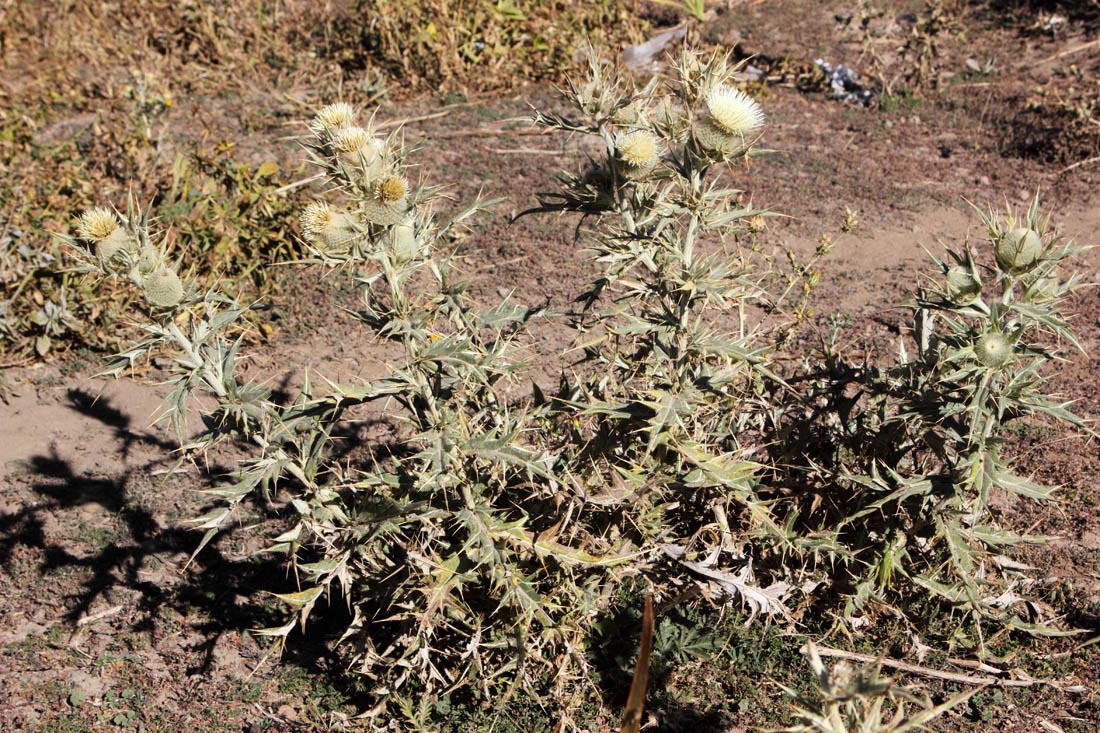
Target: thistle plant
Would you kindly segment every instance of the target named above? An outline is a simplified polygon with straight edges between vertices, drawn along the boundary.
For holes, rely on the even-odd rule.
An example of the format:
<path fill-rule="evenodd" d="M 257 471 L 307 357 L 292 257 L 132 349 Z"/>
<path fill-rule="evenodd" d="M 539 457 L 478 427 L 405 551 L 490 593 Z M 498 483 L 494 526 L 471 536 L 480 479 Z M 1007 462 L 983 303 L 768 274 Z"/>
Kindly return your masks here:
<path fill-rule="evenodd" d="M 1044 417 L 1091 433 L 1088 423 L 1046 392 L 1043 368 L 1069 347 L 1080 349 L 1065 312 L 1068 297 L 1079 287 L 1078 277 L 1064 275 L 1061 263 L 1078 250 L 1061 242 L 1034 201 L 1026 213 L 982 214 L 988 244 L 984 257 L 969 245 L 949 252 L 946 262 L 933 258 L 942 278 L 919 295 L 914 310 L 914 354 L 902 343 L 897 365 L 883 370 L 868 364 L 848 373 L 849 387 L 857 384 L 864 396 L 852 398 L 852 390 L 831 386 L 822 395 L 836 427 L 819 445 L 827 448 L 813 459 L 828 468 L 826 476 L 843 490 L 832 506 L 843 515 L 837 524 L 841 543 L 852 548 L 863 548 L 864 561 L 854 563 L 857 578 L 848 611 L 854 614 L 871 598 L 887 601 L 911 597 L 910 583 L 965 612 L 979 630 L 985 621 L 1035 632 L 1052 633 L 1035 602 L 1025 602 L 1026 567 L 1008 556 L 1015 544 L 1046 539 L 1022 535 L 1001 526 L 989 503 L 997 489 L 1023 499 L 1047 501 L 1055 491 L 1013 471 L 1005 454 L 1006 428 L 1014 421 Z"/>
<path fill-rule="evenodd" d="M 285 625 L 256 632 L 283 642 L 298 623 L 304 627 L 314 607 L 338 595 L 351 608 L 353 618 L 342 639 L 352 650 L 353 667 L 376 682 L 379 695 L 400 701 L 408 694 L 437 693 L 476 682 L 481 692 L 524 679 L 527 668 L 558 669 L 582 661 L 583 633 L 601 597 L 600 574 L 632 558 L 594 554 L 585 543 L 546 533 L 544 528 L 563 524 L 556 495 L 567 490 L 557 476 L 558 459 L 535 429 L 549 408 L 506 398 L 520 361 L 514 340 L 532 313 L 507 301 L 483 310 L 471 303 L 446 254 L 437 255 L 457 225 L 487 203 L 481 201 L 442 225 L 431 214 L 432 189 L 409 187 L 404 144 L 357 125 L 355 111 L 345 105 L 332 105 L 315 116 L 305 145 L 339 199 L 311 203 L 301 214 L 313 265 L 338 269 L 357 278 L 365 296 L 355 317 L 378 337 L 397 344 L 405 357 L 381 380 L 355 385 L 331 384 L 319 395 L 309 379 L 289 405 L 272 402 L 267 387 L 240 378 L 234 329 L 245 310 L 216 290 L 200 296 L 174 272 L 144 215 L 96 209 L 82 215 L 74 247 L 88 271 L 132 280 L 145 293 L 149 338 L 118 355 L 107 373 L 117 374 L 154 351 L 174 350 L 172 390 L 166 406 L 186 450 L 204 451 L 225 440 L 244 440 L 256 449 L 229 485 L 205 491 L 219 505 L 194 522 L 205 534 L 196 552 L 234 522 L 247 500 L 273 501 L 289 510 L 288 522 L 271 533 L 269 551 L 284 553 L 300 584 L 293 592 L 276 594 L 292 611 Z M 348 459 L 338 436 L 351 407 L 375 401 L 402 427 L 402 449 Z M 216 405 L 203 414 L 205 429 L 196 436 L 185 435 L 187 409 L 196 393 L 204 393 Z"/>
<path fill-rule="evenodd" d="M 758 583 L 753 565 L 780 552 L 788 539 L 759 488 L 764 468 L 752 458 L 764 412 L 762 383 L 780 383 L 770 368 L 763 329 L 745 314 L 748 308 L 768 301 L 762 282 L 767 275 L 743 243 L 752 223 L 764 214 L 723 181 L 722 172 L 748 158 L 765 117 L 758 103 L 733 85 L 733 70 L 722 57 L 684 53 L 669 81 L 652 83 L 639 90 L 596 59 L 585 83 L 571 85 L 565 95 L 580 117 L 535 113 L 540 125 L 599 138 L 604 149 L 584 174 L 564 174 L 562 191 L 542 198 L 541 211 L 564 211 L 596 216 L 584 234 L 591 243 L 587 253 L 601 272 L 573 318 L 584 355 L 577 379 L 565 378 L 553 405 L 566 429 L 560 445 L 569 473 L 582 490 L 577 509 L 594 533 L 618 544 L 618 551 L 646 550 L 655 584 L 665 577 L 694 576 L 749 607 L 751 613 L 782 613 L 790 586 L 779 578 L 765 588 Z"/>
<path fill-rule="evenodd" d="M 439 190 L 415 181 L 400 132 L 383 137 L 371 120 L 343 102 L 324 107 L 309 124 L 303 144 L 328 189 L 299 215 L 308 255 L 301 264 L 355 279 L 363 299 L 350 317 L 399 354 L 382 378 L 320 387 L 307 377 L 293 399 L 275 402 L 268 387 L 239 373 L 240 336 L 250 310 L 216 288 L 202 294 L 177 268 L 161 226 L 131 202 L 125 214 L 101 207 L 81 215 L 71 245 L 86 274 L 128 281 L 143 294 L 145 338 L 114 357 L 106 373 L 118 376 L 153 353 L 171 355 L 166 408 L 185 453 L 201 453 L 229 440 L 250 452 L 230 482 L 205 491 L 212 504 L 194 523 L 203 532 L 196 554 L 259 501 L 280 517 L 266 529 L 269 551 L 284 556 L 296 586 L 275 595 L 289 607 L 285 624 L 256 632 L 282 643 L 319 605 L 343 603 L 352 617 L 341 637 L 351 668 L 371 681 L 380 700 L 415 718 L 453 690 L 493 699 L 552 674 L 560 691 L 584 677 L 588 637 L 627 579 L 663 600 L 693 588 L 757 614 L 786 616 L 793 593 L 833 577 L 855 615 L 872 600 L 896 604 L 914 589 L 966 610 L 975 618 L 1039 631 L 1017 604 L 1021 565 L 1006 557 L 1011 545 L 1030 539 L 1000 528 L 989 504 L 994 489 L 1043 500 L 1052 492 L 1011 471 L 1003 451 L 1005 426 L 1014 420 L 1042 415 L 1087 429 L 1087 424 L 1043 391 L 1042 367 L 1075 340 L 1062 308 L 1079 282 L 1060 273 L 1060 263 L 1076 250 L 1061 244 L 1034 206 L 1021 218 L 986 214 L 990 250 L 983 256 L 967 246 L 936 262 L 943 277 L 917 298 L 913 357 L 904 346 L 895 366 L 851 365 L 827 345 L 822 370 L 779 374 L 772 349 L 791 325 L 783 306 L 790 293 L 811 291 L 818 273 L 794 256 L 783 273 L 753 238 L 769 213 L 752 205 L 729 180 L 747 173 L 766 119 L 723 57 L 683 54 L 669 76 L 639 87 L 594 58 L 586 80 L 565 90 L 577 117 L 536 112 L 537 123 L 600 141 L 586 171 L 561 175 L 562 190 L 544 197 L 536 211 L 576 214 L 596 276 L 568 318 L 579 345 L 556 390 L 519 391 L 525 325 L 539 313 L 506 300 L 486 307 L 472 300 L 451 256 L 457 228 L 491 202 L 479 201 L 445 221 L 434 214 Z M 862 731 L 901 731 L 922 716 L 880 715 L 897 697 L 871 676 L 851 689 L 821 676 L 830 696 L 819 718 L 832 724 L 859 699 Z M 368 410 L 394 424 L 394 445 L 358 445 L 347 439 L 352 420 Z M 187 415 L 197 408 L 204 427 L 190 436 Z"/>

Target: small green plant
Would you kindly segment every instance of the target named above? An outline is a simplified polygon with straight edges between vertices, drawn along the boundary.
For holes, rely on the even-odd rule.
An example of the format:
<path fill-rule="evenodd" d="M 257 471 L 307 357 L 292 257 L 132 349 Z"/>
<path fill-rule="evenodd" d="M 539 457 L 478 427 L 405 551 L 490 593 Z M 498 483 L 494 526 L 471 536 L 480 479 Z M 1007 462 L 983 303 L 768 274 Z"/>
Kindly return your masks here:
<path fill-rule="evenodd" d="M 702 21 L 706 19 L 706 5 L 705 0 L 655 0 L 660 4 L 679 9 L 685 12 L 697 21 Z"/>
<path fill-rule="evenodd" d="M 442 87 L 448 90 L 482 90 L 514 87 L 518 80 L 561 77 L 563 72 L 576 70 L 578 39 L 587 38 L 610 46 L 640 41 L 646 26 L 631 6 L 607 1 L 548 3 L 537 0 L 460 0 L 449 2 L 438 0 L 357 0 L 353 5 L 352 18 L 370 17 L 369 24 L 354 24 L 361 34 L 356 55 L 368 54 L 358 62 L 382 68 L 402 87 Z"/>
<path fill-rule="evenodd" d="M 234 155 L 234 145 L 223 141 L 210 150 L 202 149 L 177 156 L 173 164 L 171 187 L 157 206 L 157 216 L 173 222 L 176 238 L 188 242 L 187 263 L 201 266 L 199 273 L 206 282 L 220 277 L 243 285 L 250 283 L 261 293 L 267 292 L 273 284 L 269 278 L 271 264 L 299 259 L 304 252 L 295 225 L 296 214 L 302 205 L 300 198 L 288 193 L 279 164 L 272 160 L 256 165 L 241 162 Z"/>

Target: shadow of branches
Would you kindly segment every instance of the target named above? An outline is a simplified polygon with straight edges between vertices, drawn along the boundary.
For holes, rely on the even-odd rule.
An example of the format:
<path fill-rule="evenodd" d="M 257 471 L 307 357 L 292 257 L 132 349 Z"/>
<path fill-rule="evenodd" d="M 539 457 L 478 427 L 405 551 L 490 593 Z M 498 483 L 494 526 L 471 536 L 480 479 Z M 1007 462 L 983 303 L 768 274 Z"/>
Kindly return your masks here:
<path fill-rule="evenodd" d="M 287 578 L 281 556 L 247 553 L 237 548 L 248 528 L 241 524 L 212 541 L 188 565 L 187 561 L 203 534 L 178 520 L 164 521 L 165 514 L 199 515 L 214 505 L 186 498 L 197 490 L 215 485 L 230 469 L 220 464 L 190 464 L 186 480 L 179 477 L 175 443 L 146 430 L 135 429 L 132 418 L 105 399 L 75 388 L 68 393 L 69 407 L 110 427 L 119 457 L 131 457 L 138 446 L 154 448 L 162 457 L 109 476 L 78 470 L 53 447 L 28 459 L 23 474 L 23 506 L 0 516 L 0 569 L 23 587 L 49 582 L 55 587 L 38 598 L 42 603 L 57 602 L 64 608 L 58 619 L 74 627 L 100 605 L 124 602 L 130 632 L 152 631 L 169 609 L 193 620 L 188 627 L 202 638 L 197 651 L 201 662 L 187 671 L 190 675 L 210 672 L 215 648 L 222 636 L 282 623 L 282 610 L 260 591 L 294 590 L 294 578 Z M 288 650 L 288 656 L 314 667 L 319 666 L 319 651 L 305 647 Z M 281 521 L 279 506 L 249 506 L 264 521 Z"/>

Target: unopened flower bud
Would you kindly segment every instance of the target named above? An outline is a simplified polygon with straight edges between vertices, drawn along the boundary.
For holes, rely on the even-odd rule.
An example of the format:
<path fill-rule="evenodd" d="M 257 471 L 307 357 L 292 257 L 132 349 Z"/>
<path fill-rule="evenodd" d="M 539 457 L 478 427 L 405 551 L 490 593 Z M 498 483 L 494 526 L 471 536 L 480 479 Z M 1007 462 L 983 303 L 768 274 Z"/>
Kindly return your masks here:
<path fill-rule="evenodd" d="M 998 264 L 1003 270 L 1015 274 L 1019 274 L 1032 268 L 1042 255 L 1043 251 L 1043 245 L 1039 234 L 1030 228 L 1020 227 L 1006 232 L 995 244 L 995 257 Z"/>
<path fill-rule="evenodd" d="M 96 257 L 100 265 L 105 271 L 117 274 L 125 271 L 129 254 L 137 244 L 126 230 L 120 227 L 96 243 L 95 248 Z"/>
<path fill-rule="evenodd" d="M 973 303 L 980 295 L 982 288 L 981 282 L 975 276 L 969 267 L 953 266 L 946 272 L 946 292 L 948 300 L 958 305 L 967 305 Z"/>
<path fill-rule="evenodd" d="M 404 223 L 395 225 L 391 233 L 392 253 L 394 261 L 400 264 L 411 261 L 420 255 L 420 247 L 416 237 L 415 229 L 412 225 Z"/>
<path fill-rule="evenodd" d="M 1026 289 L 1026 298 L 1029 302 L 1043 304 L 1054 302 L 1057 298 L 1058 290 L 1058 282 L 1056 278 L 1047 276 L 1049 277 L 1043 277 L 1029 284 Z"/>
<path fill-rule="evenodd" d="M 160 251 L 155 247 L 149 244 L 142 246 L 136 265 L 139 275 L 144 277 L 149 275 L 161 267 L 162 263 L 162 259 Z"/>
<path fill-rule="evenodd" d="M 151 306 L 159 308 L 170 308 L 178 305 L 183 296 L 183 288 L 181 280 L 175 271 L 168 268 L 163 267 L 147 277 L 142 284 L 144 288 L 146 300 Z"/>
<path fill-rule="evenodd" d="M 632 125 L 637 123 L 639 119 L 639 114 L 633 103 L 631 103 L 614 111 L 612 115 L 612 122 L 621 125 Z"/>

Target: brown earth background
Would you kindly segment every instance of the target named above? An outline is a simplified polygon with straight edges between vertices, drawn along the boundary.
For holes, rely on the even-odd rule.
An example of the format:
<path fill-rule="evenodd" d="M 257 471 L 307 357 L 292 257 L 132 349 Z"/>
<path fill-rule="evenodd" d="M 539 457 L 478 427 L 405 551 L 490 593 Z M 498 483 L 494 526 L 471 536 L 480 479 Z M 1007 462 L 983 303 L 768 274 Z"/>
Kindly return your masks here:
<path fill-rule="evenodd" d="M 785 215 L 770 221 L 765 242 L 809 254 L 825 234 L 837 242 L 813 294 L 814 328 L 824 333 L 832 314 L 851 318 L 842 335 L 852 348 L 888 354 L 908 325 L 901 304 L 934 272 L 926 253 L 984 236 L 969 203 L 1025 207 L 1037 192 L 1060 232 L 1082 245 L 1100 243 L 1100 8 L 1091 2 L 775 2 L 717 2 L 702 23 L 655 3 L 613 5 L 604 43 L 635 43 L 682 22 L 694 44 L 730 52 L 760 72 L 754 88 L 770 119 L 762 144 L 773 151 L 732 175 L 754 204 Z M 344 39 L 343 30 L 394 9 L 388 3 L 278 3 L 262 18 L 246 3 L 182 3 L 180 16 L 155 3 L 15 2 L 0 9 L 1 85 L 7 246 L 54 248 L 45 231 L 69 231 L 71 215 L 85 205 L 122 202 L 128 187 L 140 196 L 163 196 L 182 152 L 230 147 L 235 165 L 279 164 L 274 189 L 302 179 L 304 154 L 294 139 L 317 106 L 342 98 L 363 105 L 379 99 L 378 122 L 402 125 L 424 180 L 445 185 L 456 202 L 503 195 L 508 201 L 477 220 L 461 246 L 462 267 L 482 298 L 515 291 L 520 301 L 564 306 L 591 277 L 567 219 L 510 217 L 554 186 L 554 173 L 583 165 L 584 152 L 570 136 L 533 133 L 528 105 L 558 108 L 551 84 L 579 60 L 579 41 L 552 54 L 556 68 L 538 72 L 530 57 L 484 69 L 443 71 L 380 63 Z M 219 540 L 186 565 L 199 536 L 184 523 L 205 505 L 195 490 L 232 465 L 233 455 L 215 456 L 223 465 L 176 465 L 173 439 L 154 420 L 160 401 L 156 363 L 117 383 L 97 377 L 106 350 L 126 336 L 126 319 L 86 307 L 69 337 L 57 337 L 43 358 L 12 340 L 2 374 L 10 388 L 0 418 L 0 731 L 294 731 L 375 729 L 324 634 L 294 641 L 279 663 L 247 631 L 274 620 L 279 609 L 253 590 L 283 572 L 277 562 L 254 556 L 247 528 Z M 1008 666 L 1086 690 L 1070 693 L 1043 686 L 985 690 L 934 730 L 1079 731 L 1100 730 L 1100 653 L 1094 645 L 1100 613 L 1100 457 L 1094 441 L 1035 425 L 1020 432 L 1014 446 L 1023 470 L 1063 489 L 1051 506 L 997 505 L 1008 524 L 1057 537 L 1025 557 L 1048 577 L 1069 623 L 1088 632 L 1074 639 L 1022 644 Z M 356 291 L 340 279 L 289 266 L 265 275 L 263 323 L 250 343 L 251 369 L 294 386 L 307 370 L 340 382 L 383 374 L 386 355 L 336 309 L 355 304 Z M 766 679 L 797 675 L 797 640 L 780 629 L 756 630 L 736 639 L 745 649 L 691 661 L 661 680 L 649 713 L 656 730 L 736 730 L 783 725 L 782 693 Z M 1075 299 L 1075 326 L 1088 353 L 1052 366 L 1052 387 L 1086 417 L 1100 416 L 1100 297 L 1088 288 Z M 832 98 L 812 64 L 816 58 L 851 65 L 880 95 L 875 105 L 863 107 Z M 173 100 L 152 118 L 143 143 L 118 131 L 133 123 L 134 70 L 148 75 L 149 94 Z M 496 730 L 551 730 L 559 719 L 556 710 L 496 712 Z M 617 730 L 613 697 L 573 714 L 581 730 Z M 529 346 L 540 359 L 558 360 L 568 338 L 549 324 Z M 489 728 L 490 710 L 455 713 L 455 729 Z M 873 653 L 912 659 L 912 640 L 900 637 Z M 1087 280 L 1096 280 L 1100 249 L 1075 260 Z M 917 676 L 908 681 L 942 693 L 939 684 Z M 859 224 L 842 233 L 846 212 L 855 212 Z"/>

